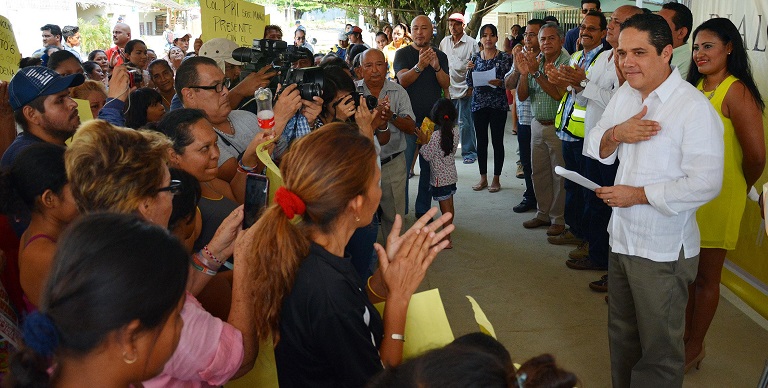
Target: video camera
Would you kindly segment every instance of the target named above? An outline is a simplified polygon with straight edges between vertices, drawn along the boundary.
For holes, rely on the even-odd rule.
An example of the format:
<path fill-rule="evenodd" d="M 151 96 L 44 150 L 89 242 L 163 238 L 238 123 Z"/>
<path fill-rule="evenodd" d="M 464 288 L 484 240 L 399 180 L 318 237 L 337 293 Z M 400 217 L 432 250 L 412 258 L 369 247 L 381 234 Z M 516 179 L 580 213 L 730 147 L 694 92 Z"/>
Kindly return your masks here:
<path fill-rule="evenodd" d="M 235 49 L 232 53 L 232 57 L 237 61 L 246 63 L 241 71 L 240 80 L 244 79 L 252 72 L 257 71 L 265 66 L 271 65 L 279 73 L 270 82 L 269 87 L 275 96 L 278 83 L 285 87 L 291 84 L 296 84 L 302 98 L 310 101 L 316 96 L 322 96 L 324 77 L 319 67 L 312 67 L 297 69 L 291 67 L 292 63 L 306 57 L 300 49 L 281 40 L 259 39 L 254 39 L 252 48 L 243 47 Z"/>

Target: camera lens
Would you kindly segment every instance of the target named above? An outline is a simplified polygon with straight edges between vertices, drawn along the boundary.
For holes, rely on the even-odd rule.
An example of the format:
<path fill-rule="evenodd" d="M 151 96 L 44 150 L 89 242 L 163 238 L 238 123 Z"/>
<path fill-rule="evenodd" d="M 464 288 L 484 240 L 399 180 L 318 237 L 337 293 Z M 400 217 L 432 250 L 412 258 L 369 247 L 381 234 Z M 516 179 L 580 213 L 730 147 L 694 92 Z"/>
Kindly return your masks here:
<path fill-rule="evenodd" d="M 321 89 L 319 84 L 313 83 L 305 83 L 297 86 L 300 92 L 301 98 L 305 100 L 312 101 L 314 96 L 321 96 Z"/>

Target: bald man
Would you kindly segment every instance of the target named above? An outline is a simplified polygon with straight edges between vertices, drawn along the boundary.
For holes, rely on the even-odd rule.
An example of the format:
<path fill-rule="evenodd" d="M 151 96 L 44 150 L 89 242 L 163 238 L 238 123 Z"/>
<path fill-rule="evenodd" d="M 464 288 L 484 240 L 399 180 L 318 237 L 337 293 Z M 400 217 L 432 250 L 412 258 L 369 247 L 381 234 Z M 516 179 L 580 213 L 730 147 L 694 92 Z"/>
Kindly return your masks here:
<path fill-rule="evenodd" d="M 446 54 L 431 45 L 433 28 L 430 18 L 421 14 L 411 21 L 411 45 L 401 48 L 396 52 L 393 64 L 400 84 L 408 93 L 416 120 L 416 126 L 419 127 L 424 118 L 428 116 L 433 105 L 441 97 L 443 90 L 447 91 L 450 85 L 449 66 Z M 429 192 L 430 170 L 429 163 L 419 157 L 420 172 L 417 198 L 415 208 L 415 215 L 419 217 L 428 211 L 431 206 L 431 198 Z M 416 136 L 407 134 L 406 165 L 408 169 L 414 157 Z"/>
<path fill-rule="evenodd" d="M 128 61 L 124 51 L 125 46 L 131 39 L 131 28 L 126 24 L 121 22 L 117 22 L 113 29 L 112 38 L 115 46 L 110 48 L 106 52 L 111 68 L 118 66 Z"/>

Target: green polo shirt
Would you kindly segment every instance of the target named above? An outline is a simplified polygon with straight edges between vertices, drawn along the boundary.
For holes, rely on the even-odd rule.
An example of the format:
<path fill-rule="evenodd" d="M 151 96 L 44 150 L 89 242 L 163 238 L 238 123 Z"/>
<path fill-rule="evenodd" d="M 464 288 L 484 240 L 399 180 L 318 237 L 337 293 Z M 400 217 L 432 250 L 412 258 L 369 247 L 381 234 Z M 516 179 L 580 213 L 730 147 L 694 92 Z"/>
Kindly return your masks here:
<path fill-rule="evenodd" d="M 560 101 L 554 99 L 544 92 L 538 82 L 537 82 L 530 73 L 528 78 L 529 96 L 531 103 L 531 110 L 534 117 L 537 121 L 550 121 L 555 119 Z M 558 67 L 562 64 L 570 64 L 570 56 L 565 50 L 561 50 L 560 56 L 554 62 L 555 67 Z M 544 66 L 545 60 L 542 60 L 539 66 L 539 70 L 546 76 Z"/>

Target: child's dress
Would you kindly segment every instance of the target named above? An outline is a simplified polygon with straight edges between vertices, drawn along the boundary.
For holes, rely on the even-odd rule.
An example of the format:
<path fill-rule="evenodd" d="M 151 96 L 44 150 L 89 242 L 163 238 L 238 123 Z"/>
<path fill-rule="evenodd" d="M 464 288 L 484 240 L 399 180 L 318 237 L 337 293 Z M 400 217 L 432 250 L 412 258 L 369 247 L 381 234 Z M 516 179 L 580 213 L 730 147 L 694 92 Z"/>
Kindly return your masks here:
<path fill-rule="evenodd" d="M 431 136 L 429 142 L 421 147 L 420 152 L 421 156 L 430 163 L 430 168 L 431 172 L 430 183 L 433 198 L 438 201 L 447 199 L 455 193 L 457 180 L 457 172 L 455 164 L 455 155 L 459 141 L 459 134 L 456 126 L 452 127 L 453 145 L 451 153 L 446 156 L 441 146 L 441 129 L 436 125 L 434 131 Z"/>

